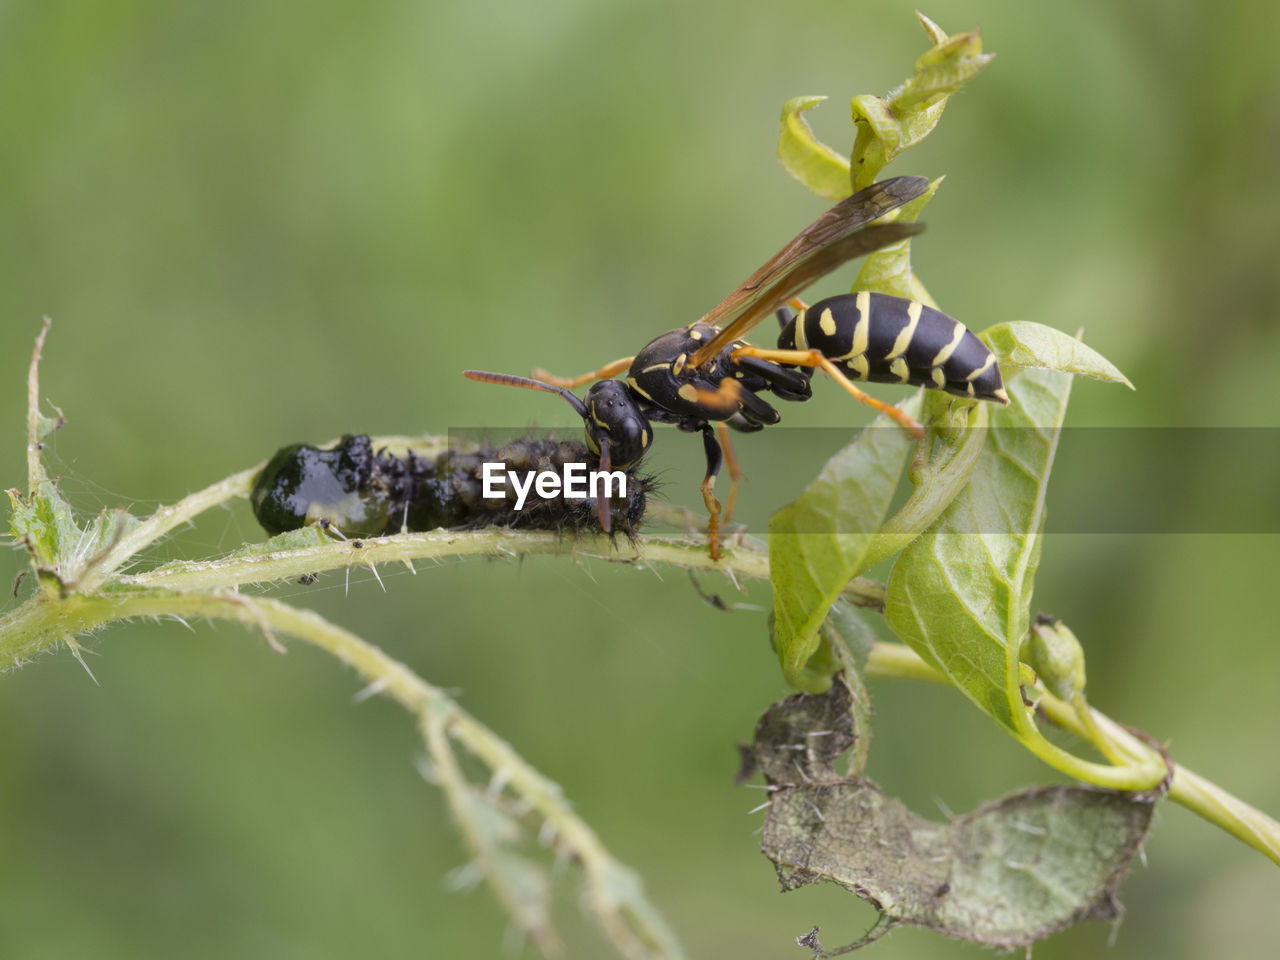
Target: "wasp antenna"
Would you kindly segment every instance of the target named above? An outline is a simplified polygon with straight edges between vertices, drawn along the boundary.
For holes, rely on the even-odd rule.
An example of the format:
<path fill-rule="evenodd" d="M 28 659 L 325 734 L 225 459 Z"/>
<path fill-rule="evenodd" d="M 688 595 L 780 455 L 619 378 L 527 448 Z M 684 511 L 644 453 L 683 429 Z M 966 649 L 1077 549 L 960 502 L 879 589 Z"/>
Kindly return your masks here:
<path fill-rule="evenodd" d="M 466 378 L 481 382 L 512 386 L 556 394 L 566 400 L 580 417 L 587 419 L 588 411 L 582 400 L 566 388 L 556 386 L 534 379 L 505 374 L 473 370 L 466 370 L 462 372 Z"/>

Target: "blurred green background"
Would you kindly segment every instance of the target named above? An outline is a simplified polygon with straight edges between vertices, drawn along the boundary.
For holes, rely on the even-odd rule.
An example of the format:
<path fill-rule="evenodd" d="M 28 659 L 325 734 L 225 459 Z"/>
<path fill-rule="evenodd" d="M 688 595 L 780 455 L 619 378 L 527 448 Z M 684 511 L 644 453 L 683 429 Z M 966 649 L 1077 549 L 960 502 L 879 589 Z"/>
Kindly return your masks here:
<path fill-rule="evenodd" d="M 559 402 L 462 381 L 461 368 L 588 370 L 703 312 L 823 208 L 773 160 L 778 109 L 795 94 L 832 95 L 812 117 L 821 136 L 848 149 L 847 98 L 896 86 L 927 44 L 908 3 L 793 0 L 789 4 L 596 2 L 114 2 L 0 2 L 0 385 L 0 487 L 23 483 L 24 369 L 42 314 L 54 316 L 41 392 L 69 416 L 47 460 L 78 508 L 124 505 L 141 514 L 261 459 L 286 442 L 479 425 L 571 424 Z M 500 956 L 507 922 L 484 891 L 451 892 L 445 875 L 466 860 L 437 793 L 416 774 L 417 738 L 407 715 L 384 701 L 353 705 L 354 677 L 297 643 L 285 658 L 234 626 L 120 625 L 89 641 L 98 687 L 64 650 L 0 678 L 0 957 Z M 981 26 L 996 61 L 951 103 L 937 132 L 887 171 L 947 176 L 914 259 L 940 306 L 976 328 L 1020 317 L 1077 329 L 1135 380 L 1137 393 L 1085 382 L 1075 389 L 1071 425 L 1280 426 L 1278 297 L 1280 106 L 1271 47 L 1280 19 L 1274 4 L 998 4 L 934 0 L 925 11 L 951 32 Z M 384 571 L 385 592 L 364 572 L 271 589 L 358 631 L 460 699 L 562 786 L 618 857 L 636 867 L 694 957 L 799 957 L 790 939 L 819 922 L 830 945 L 860 936 L 873 911 L 833 887 L 781 895 L 757 844 L 759 791 L 733 788 L 734 744 L 783 688 L 759 611 L 718 612 L 700 600 L 683 573 L 541 559 Z M 1035 604 L 1067 619 L 1088 649 L 1092 702 L 1170 744 L 1176 759 L 1278 815 L 1276 536 L 1053 536 L 1046 542 Z M 1280 871 L 1260 855 L 1173 805 L 1165 805 L 1123 895 L 1130 913 L 1120 930 L 1090 923 L 1036 947 L 1038 960 L 1116 946 L 1114 956 L 1274 956 Z M 870 773 L 928 817 L 968 809 L 1020 785 L 1057 779 L 952 692 L 881 681 Z M 1076 478 L 1122 470 L 1209 499 L 1250 462 L 1204 463 L 1191 448 L 1180 463 L 1062 463 L 1050 503 L 1069 503 Z M 174 534 L 156 556 L 208 557 L 263 536 L 242 504 Z M 817 463 L 771 471 L 744 438 L 745 501 L 762 517 L 797 493 Z M 668 499 L 694 505 L 701 445 L 668 429 L 656 447 Z M 572 873 L 561 884 L 559 916 L 570 959 L 610 955 L 581 909 Z M 875 948 L 879 957 L 982 957 L 979 948 L 906 929 Z M 866 419 L 857 406 L 823 389 L 815 402 L 784 410 L 791 426 L 850 426 Z M 17 551 L 0 556 L 0 582 L 9 584 L 25 562 Z M 741 602 L 767 608 L 770 594 L 757 584 Z M 734 600 L 729 584 L 707 577 L 704 586 Z"/>

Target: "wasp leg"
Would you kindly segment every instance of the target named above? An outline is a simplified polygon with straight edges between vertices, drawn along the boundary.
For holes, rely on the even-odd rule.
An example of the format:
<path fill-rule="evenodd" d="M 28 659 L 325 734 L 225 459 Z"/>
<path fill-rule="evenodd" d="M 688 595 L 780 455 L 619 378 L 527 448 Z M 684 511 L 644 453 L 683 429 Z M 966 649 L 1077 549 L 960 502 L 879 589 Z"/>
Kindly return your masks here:
<path fill-rule="evenodd" d="M 754 432 L 781 419 L 777 410 L 735 379 L 726 378 L 714 387 L 699 387 L 693 384 L 687 385 L 692 392 L 683 398 L 697 405 L 708 420 L 727 420 L 730 426 L 742 432 Z M 775 372 L 785 372 L 774 365 L 771 369 Z M 761 368 L 770 368 L 770 364 Z"/>
<path fill-rule="evenodd" d="M 574 377 L 567 378 L 554 375 L 540 368 L 533 371 L 532 376 L 537 379 L 557 387 L 568 388 L 575 388 L 584 384 L 600 380 L 612 379 L 630 367 L 634 357 L 625 357 L 614 361 L 594 371 Z"/>
<path fill-rule="evenodd" d="M 724 422 L 718 422 L 716 425 L 720 443 L 731 482 L 729 494 L 722 521 L 727 524 L 731 521 L 735 506 L 739 483 L 743 476 L 738 459 L 730 438 L 729 430 Z"/>
<path fill-rule="evenodd" d="M 789 401 L 804 401 L 811 398 L 810 376 L 812 372 L 809 368 L 786 366 L 752 357 L 735 355 L 734 364 L 739 370 L 753 375 L 763 380 L 767 388 L 781 399 Z"/>
<path fill-rule="evenodd" d="M 894 420 L 918 438 L 924 437 L 923 425 L 897 408 L 869 395 L 855 385 L 835 363 L 816 349 L 798 350 L 767 349 L 751 346 L 743 346 L 734 351 L 731 358 L 735 360 L 739 357 L 754 357 L 776 363 L 821 368 L 856 399 Z"/>
<path fill-rule="evenodd" d="M 775 313 L 780 328 L 785 328 L 790 321 L 796 318 L 796 316 L 805 312 L 808 308 L 808 304 L 798 297 L 792 297 L 787 300 L 786 304 L 778 309 Z"/>
<path fill-rule="evenodd" d="M 714 495 L 713 488 L 722 464 L 722 452 L 709 423 L 704 422 L 701 427 L 707 464 L 707 471 L 700 488 L 709 515 L 707 532 L 709 551 L 712 560 L 719 560 L 721 556 L 719 531 L 721 512 L 721 505 Z"/>

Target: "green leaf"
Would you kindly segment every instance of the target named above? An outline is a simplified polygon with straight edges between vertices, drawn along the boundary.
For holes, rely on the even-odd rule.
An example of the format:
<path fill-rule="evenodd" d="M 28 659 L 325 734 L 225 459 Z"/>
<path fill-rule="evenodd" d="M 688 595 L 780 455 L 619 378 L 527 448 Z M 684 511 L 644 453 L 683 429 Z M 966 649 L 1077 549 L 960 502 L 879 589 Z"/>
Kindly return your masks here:
<path fill-rule="evenodd" d="M 1059 371 L 1105 381 L 1123 384 L 1133 389 L 1133 385 L 1123 373 L 1107 360 L 1080 340 L 1054 328 L 1028 321 L 1015 321 L 992 326 L 983 332 L 982 337 L 995 353 L 1002 370 L 1011 375 L 1019 368 L 1035 367 Z"/>
<path fill-rule="evenodd" d="M 874 424 L 858 434 L 852 442 L 831 458 L 798 499 L 774 514 L 770 522 L 770 568 L 774 592 L 775 646 L 787 681 L 800 689 L 819 692 L 829 684 L 830 669 L 815 676 L 806 672 L 805 666 L 820 646 L 818 631 L 830 608 L 849 580 L 873 565 L 866 560 L 872 553 L 877 531 L 886 516 L 904 464 L 913 442 L 901 428 L 883 426 L 888 418 L 878 418 Z M 912 410 L 919 402 L 912 398 Z"/>
<path fill-rule="evenodd" d="M 17 489 L 8 491 L 12 509 L 10 532 L 26 546 L 38 571 L 54 575 L 64 587 L 73 587 L 85 572 L 104 555 L 118 539 L 137 526 L 139 521 L 123 509 L 105 510 L 82 526 L 77 523 L 69 505 L 41 467 L 35 492 L 24 498 Z"/>
<path fill-rule="evenodd" d="M 855 191 L 874 182 L 882 169 L 900 153 L 919 142 L 930 133 L 940 119 L 949 96 L 982 71 L 994 55 L 982 53 L 981 35 L 977 30 L 955 35 L 938 42 L 941 30 L 922 16 L 922 22 L 935 44 L 916 61 L 914 74 L 884 99 L 864 94 L 851 100 L 851 112 L 857 131 L 851 158 Z"/>
<path fill-rule="evenodd" d="M 833 881 L 872 903 L 890 925 L 904 923 L 931 928 L 947 935 L 1004 948 L 1025 945 L 1085 919 L 1110 919 L 1121 910 L 1115 893 L 1150 825 L 1154 804 L 1149 796 L 1071 786 L 1038 787 L 1023 791 L 943 824 L 922 819 L 868 780 L 782 785 L 772 797 L 762 837 L 762 851 L 773 861 L 784 891 L 818 881 Z"/>
<path fill-rule="evenodd" d="M 928 135 L 940 119 L 948 97 L 984 69 L 994 55 L 982 53 L 981 33 L 974 31 L 949 37 L 927 17 L 918 15 L 933 45 L 916 61 L 914 74 L 885 98 L 869 95 L 856 95 L 851 102 L 851 114 L 857 130 L 851 159 L 817 140 L 802 115 L 826 97 L 808 96 L 794 98 L 783 105 L 778 155 L 785 169 L 815 194 L 835 202 L 874 182 L 890 160 Z"/>
<path fill-rule="evenodd" d="M 777 156 L 786 170 L 812 192 L 833 203 L 845 199 L 853 193 L 848 159 L 819 141 L 802 114 L 827 98 L 823 96 L 803 96 L 791 99 L 783 106 Z"/>
<path fill-rule="evenodd" d="M 1070 376 L 1059 372 L 1028 369 L 1006 383 L 1012 404 L 991 413 L 989 436 L 967 486 L 958 494 L 930 531 L 916 540 L 900 554 L 889 579 L 885 617 L 896 634 L 997 721 L 1017 735 L 1014 709 L 1021 710 L 1016 652 L 1027 634 L 1034 577 L 1039 561 L 1047 484 L 1070 392 Z"/>
<path fill-rule="evenodd" d="M 817 633 L 830 607 L 849 580 L 893 555 L 930 527 L 963 488 L 978 461 L 986 435 L 986 404 L 964 404 L 932 391 L 912 397 L 898 406 L 915 417 L 922 407 L 928 411 L 924 421 L 930 428 L 923 446 L 918 448 L 909 474 L 914 490 L 902 507 L 887 521 L 883 519 L 903 462 L 914 441 L 882 416 L 832 459 L 801 497 L 772 517 L 770 527 L 770 561 L 774 598 L 774 644 L 787 681 L 802 690 L 823 691 L 840 662 L 832 656 L 815 656 L 825 650 Z M 968 423 L 971 416 L 979 429 L 953 427 L 953 422 Z"/>

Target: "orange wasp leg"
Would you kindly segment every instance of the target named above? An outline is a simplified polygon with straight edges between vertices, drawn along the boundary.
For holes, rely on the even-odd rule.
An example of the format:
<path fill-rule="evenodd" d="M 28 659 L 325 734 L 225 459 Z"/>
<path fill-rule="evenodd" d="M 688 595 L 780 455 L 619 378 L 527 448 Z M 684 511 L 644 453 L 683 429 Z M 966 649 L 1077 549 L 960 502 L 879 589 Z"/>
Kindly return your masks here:
<path fill-rule="evenodd" d="M 731 483 L 726 507 L 724 511 L 723 522 L 727 524 L 731 521 L 735 507 L 739 484 L 744 476 L 731 441 L 729 430 L 723 422 L 717 424 L 717 429 Z"/>

